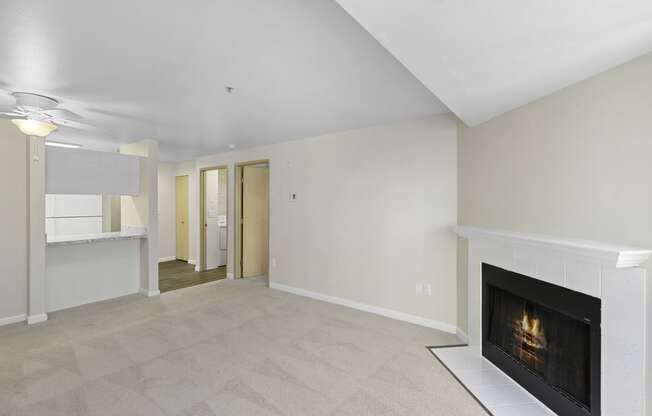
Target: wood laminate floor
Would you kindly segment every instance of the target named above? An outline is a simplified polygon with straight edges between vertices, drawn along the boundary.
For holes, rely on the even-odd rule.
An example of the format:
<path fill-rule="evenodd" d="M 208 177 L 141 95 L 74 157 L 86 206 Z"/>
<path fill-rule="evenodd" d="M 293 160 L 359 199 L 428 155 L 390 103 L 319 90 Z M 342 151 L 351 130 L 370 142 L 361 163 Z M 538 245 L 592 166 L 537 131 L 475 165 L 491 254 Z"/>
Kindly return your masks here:
<path fill-rule="evenodd" d="M 226 266 L 222 266 L 212 270 L 200 272 L 196 272 L 193 265 L 183 261 L 177 260 L 159 263 L 159 289 L 161 293 L 193 286 L 226 278 Z"/>

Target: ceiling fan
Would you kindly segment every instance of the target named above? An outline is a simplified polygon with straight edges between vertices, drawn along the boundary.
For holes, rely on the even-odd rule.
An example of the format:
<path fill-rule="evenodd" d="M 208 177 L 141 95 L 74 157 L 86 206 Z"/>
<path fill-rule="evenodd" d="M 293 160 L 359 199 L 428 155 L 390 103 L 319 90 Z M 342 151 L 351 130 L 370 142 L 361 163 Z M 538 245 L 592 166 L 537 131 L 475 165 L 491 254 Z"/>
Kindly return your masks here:
<path fill-rule="evenodd" d="M 9 118 L 24 134 L 29 135 L 44 137 L 55 130 L 60 126 L 83 130 L 95 130 L 95 127 L 79 122 L 84 117 L 65 108 L 59 107 L 59 101 L 53 98 L 37 94 L 24 92 L 13 92 L 10 94 L 15 100 L 15 107 L 6 111 L 0 110 L 0 117 L 5 118 Z"/>

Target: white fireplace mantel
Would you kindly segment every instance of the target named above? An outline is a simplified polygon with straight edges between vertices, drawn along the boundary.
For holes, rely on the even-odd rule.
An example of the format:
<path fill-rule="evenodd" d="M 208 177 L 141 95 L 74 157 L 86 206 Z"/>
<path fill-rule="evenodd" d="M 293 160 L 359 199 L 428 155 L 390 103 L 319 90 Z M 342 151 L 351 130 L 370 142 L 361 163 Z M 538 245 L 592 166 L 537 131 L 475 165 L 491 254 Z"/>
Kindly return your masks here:
<path fill-rule="evenodd" d="M 457 358 L 461 363 L 477 362 L 479 366 L 478 376 L 487 368 L 481 355 L 482 335 L 482 264 L 487 263 L 513 272 L 601 299 L 601 415 L 606 416 L 644 416 L 646 407 L 645 392 L 646 345 L 645 332 L 647 270 L 642 265 L 650 259 L 652 250 L 596 242 L 464 226 L 456 226 L 455 233 L 468 240 L 468 334 L 469 346 L 466 351 L 459 351 L 454 354 L 472 354 L 475 360 Z M 439 358 L 454 352 L 436 353 Z M 540 414 L 536 413 L 510 413 L 505 414 Z M 503 414 L 496 410 L 495 415 Z"/>
<path fill-rule="evenodd" d="M 638 267 L 645 263 L 652 254 L 652 250 L 620 245 L 607 244 L 593 241 L 553 237 L 543 235 L 522 233 L 466 226 L 456 226 L 455 231 L 459 236 L 469 239 L 491 239 L 508 243 L 554 250 L 569 256 L 576 256 L 604 266 L 618 268 Z"/>

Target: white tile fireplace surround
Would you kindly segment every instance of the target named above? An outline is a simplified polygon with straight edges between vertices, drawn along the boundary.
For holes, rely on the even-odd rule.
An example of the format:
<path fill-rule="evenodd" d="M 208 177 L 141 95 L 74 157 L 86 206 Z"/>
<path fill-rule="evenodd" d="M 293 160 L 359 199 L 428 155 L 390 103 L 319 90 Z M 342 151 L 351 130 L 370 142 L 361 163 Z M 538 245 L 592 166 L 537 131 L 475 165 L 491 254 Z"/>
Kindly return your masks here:
<path fill-rule="evenodd" d="M 645 334 L 646 270 L 640 267 L 652 254 L 650 250 L 591 242 L 460 226 L 455 232 L 468 240 L 468 327 L 469 347 L 432 350 L 437 357 L 494 416 L 554 414 L 482 356 L 482 263 L 488 264 L 601 299 L 600 416 L 645 416 Z"/>

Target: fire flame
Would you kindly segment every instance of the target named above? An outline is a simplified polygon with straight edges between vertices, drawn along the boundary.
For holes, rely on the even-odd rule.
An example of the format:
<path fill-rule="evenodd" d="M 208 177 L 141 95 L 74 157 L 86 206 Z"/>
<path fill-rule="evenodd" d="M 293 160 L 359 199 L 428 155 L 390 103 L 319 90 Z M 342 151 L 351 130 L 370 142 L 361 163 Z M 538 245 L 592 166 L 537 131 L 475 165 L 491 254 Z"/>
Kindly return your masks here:
<path fill-rule="evenodd" d="M 545 334 L 541 326 L 540 318 L 531 317 L 524 310 L 522 317 L 514 323 L 515 331 L 515 336 L 520 354 L 521 358 L 527 361 L 538 361 L 538 354 L 539 350 L 546 349 L 546 343 Z"/>
<path fill-rule="evenodd" d="M 521 324 L 521 328 L 523 332 L 530 335 L 534 338 L 538 338 L 542 333 L 540 330 L 540 320 L 536 318 L 530 319 L 527 313 L 524 313 L 522 319 Z"/>

